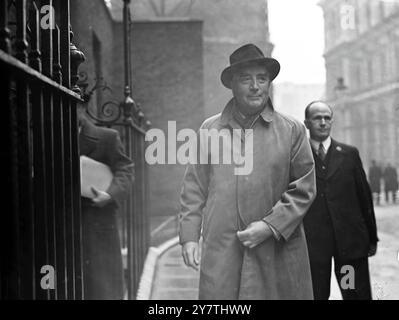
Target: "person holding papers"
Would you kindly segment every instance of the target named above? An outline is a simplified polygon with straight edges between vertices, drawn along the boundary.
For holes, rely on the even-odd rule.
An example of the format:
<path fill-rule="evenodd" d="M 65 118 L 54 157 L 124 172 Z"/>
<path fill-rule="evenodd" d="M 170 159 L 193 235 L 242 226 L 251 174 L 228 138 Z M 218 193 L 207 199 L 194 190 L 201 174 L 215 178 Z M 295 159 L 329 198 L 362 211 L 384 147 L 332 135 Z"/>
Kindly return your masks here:
<path fill-rule="evenodd" d="M 121 206 L 123 201 L 128 194 L 132 179 L 132 162 L 126 154 L 117 130 L 97 127 L 86 118 L 84 107 L 80 106 L 78 110 L 79 124 L 79 143 L 81 159 L 82 221 L 84 288 L 84 298 L 91 300 L 123 300 L 123 273 L 121 249 L 116 219 L 117 208 Z"/>

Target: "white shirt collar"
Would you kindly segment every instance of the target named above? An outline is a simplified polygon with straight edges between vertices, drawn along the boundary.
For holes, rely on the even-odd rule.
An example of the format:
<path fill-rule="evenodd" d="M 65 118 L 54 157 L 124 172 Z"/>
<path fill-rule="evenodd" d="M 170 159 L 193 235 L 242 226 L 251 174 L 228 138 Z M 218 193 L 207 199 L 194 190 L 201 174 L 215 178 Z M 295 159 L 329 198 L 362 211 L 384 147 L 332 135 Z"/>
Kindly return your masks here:
<path fill-rule="evenodd" d="M 326 153 L 327 153 L 331 145 L 331 137 L 329 136 L 326 140 L 322 141 L 323 146 Z M 314 150 L 317 152 L 319 148 L 320 142 L 321 141 L 315 141 L 317 140 L 310 139 L 310 142 Z"/>

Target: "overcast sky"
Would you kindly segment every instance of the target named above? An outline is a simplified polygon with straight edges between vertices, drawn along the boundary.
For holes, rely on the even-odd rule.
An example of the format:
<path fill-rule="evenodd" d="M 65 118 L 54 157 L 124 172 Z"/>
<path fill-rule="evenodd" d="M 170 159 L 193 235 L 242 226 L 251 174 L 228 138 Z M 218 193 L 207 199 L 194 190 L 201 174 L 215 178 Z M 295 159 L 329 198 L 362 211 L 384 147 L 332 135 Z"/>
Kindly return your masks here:
<path fill-rule="evenodd" d="M 321 7 L 317 5 L 320 0 L 268 0 L 269 12 L 269 24 L 272 44 L 276 45 L 272 56 L 281 62 L 281 74 L 276 78 L 276 82 L 313 83 L 325 83 L 325 69 L 323 56 L 324 46 L 324 30 L 323 13 Z"/>

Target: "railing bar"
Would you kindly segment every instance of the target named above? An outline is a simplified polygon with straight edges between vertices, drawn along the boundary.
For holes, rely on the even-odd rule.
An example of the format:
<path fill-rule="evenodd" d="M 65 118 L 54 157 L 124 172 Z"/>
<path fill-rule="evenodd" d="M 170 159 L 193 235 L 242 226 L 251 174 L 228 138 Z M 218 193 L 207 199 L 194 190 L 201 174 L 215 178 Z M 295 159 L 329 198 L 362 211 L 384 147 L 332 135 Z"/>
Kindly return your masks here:
<path fill-rule="evenodd" d="M 64 187 L 66 217 L 66 253 L 67 261 L 66 259 L 67 269 L 67 299 L 74 299 L 75 286 L 74 265 L 74 234 L 73 229 L 74 225 L 73 216 L 73 203 L 72 166 L 73 158 L 72 160 L 71 129 L 71 112 L 69 104 L 64 104 L 62 109 L 63 115 L 63 131 L 64 140 L 63 144 L 64 150 Z"/>
<path fill-rule="evenodd" d="M 18 171 L 19 197 L 18 201 L 20 202 L 18 211 L 21 242 L 21 253 L 20 257 L 21 269 L 20 279 L 21 291 L 21 299 L 35 299 L 35 269 L 34 252 L 35 248 L 34 235 L 34 206 L 32 192 L 32 177 L 33 179 L 31 141 L 31 112 L 29 102 L 29 88 L 24 79 L 17 79 L 16 85 L 17 91 L 17 108 L 18 130 Z"/>
<path fill-rule="evenodd" d="M 57 256 L 57 246 L 56 235 L 57 231 L 56 224 L 56 210 L 55 197 L 54 158 L 54 141 L 53 100 L 52 93 L 43 89 L 44 126 L 45 138 L 45 152 L 46 174 L 46 185 L 45 192 L 47 195 L 48 216 L 47 217 L 48 233 L 49 265 L 53 266 L 57 274 L 58 269 Z M 50 299 L 57 299 L 57 290 L 50 290 Z"/>
<path fill-rule="evenodd" d="M 44 75 L 53 80 L 53 52 L 52 48 L 53 44 L 53 33 L 50 27 L 47 29 L 41 29 L 41 38 L 42 66 L 42 70 Z M 53 8 L 53 0 L 40 0 L 40 7 L 48 6 L 49 8 Z"/>
<path fill-rule="evenodd" d="M 149 231 L 147 223 L 147 217 L 145 207 L 145 193 L 146 189 L 145 187 L 146 183 L 145 176 L 145 164 L 143 154 L 144 156 L 144 143 L 143 139 L 138 139 L 138 146 L 139 152 L 137 156 L 140 162 L 140 168 L 141 166 L 140 174 L 141 178 L 140 199 L 140 207 L 141 221 L 142 231 L 143 229 L 142 244 L 143 251 L 142 258 L 142 266 L 143 266 L 148 247 L 148 239 Z"/>
<path fill-rule="evenodd" d="M 22 254 L 18 255 L 18 263 L 20 273 L 18 276 L 19 280 L 19 298 L 33 298 L 35 294 L 34 281 L 34 273 L 35 275 L 34 262 L 33 219 L 31 187 L 31 180 L 32 174 L 31 170 L 30 147 L 30 129 L 29 125 L 30 117 L 28 101 L 28 87 L 25 81 L 18 79 L 16 83 L 17 97 L 18 144 L 17 150 L 18 176 L 18 193 L 20 205 L 17 214 L 18 218 L 19 236 L 22 236 L 19 249 Z M 16 58 L 23 63 L 27 63 L 26 20 L 26 0 L 16 0 L 16 12 L 17 26 L 15 46 L 16 48 Z"/>
<path fill-rule="evenodd" d="M 27 28 L 26 0 L 16 0 L 16 16 L 17 22 L 16 39 L 15 43 L 16 51 L 16 58 L 23 63 L 27 63 L 27 52 L 28 44 L 26 40 Z"/>
<path fill-rule="evenodd" d="M 57 257 L 57 276 L 58 298 L 63 300 L 67 299 L 67 257 L 66 232 L 65 191 L 64 163 L 65 159 L 64 150 L 64 124 L 65 122 L 62 107 L 61 97 L 57 95 L 53 95 L 54 106 L 53 110 L 54 134 L 54 157 L 55 199 L 56 205 L 55 209 L 56 219 L 56 230 L 57 239 L 56 237 Z"/>
<path fill-rule="evenodd" d="M 145 249 L 145 254 L 147 254 L 147 252 L 150 246 L 150 228 L 148 212 L 148 196 L 149 192 L 148 183 L 148 168 L 146 164 L 145 157 L 146 142 L 144 138 L 140 139 L 142 147 L 141 148 L 141 153 L 143 176 L 144 185 L 143 188 L 144 192 L 143 193 L 143 214 L 145 218 L 145 230 L 146 234 Z"/>
<path fill-rule="evenodd" d="M 70 75 L 71 71 L 70 54 L 70 41 L 71 43 L 70 34 L 70 0 L 61 0 L 60 3 L 60 11 L 64 14 L 61 14 L 60 19 L 60 40 L 61 64 L 63 72 L 63 86 L 67 88 L 71 88 L 71 80 Z"/>
<path fill-rule="evenodd" d="M 128 197 L 126 204 L 127 209 L 126 213 L 127 219 L 126 218 L 127 226 L 127 241 L 128 241 L 127 245 L 128 253 L 127 251 L 128 271 L 127 269 L 128 275 L 128 281 L 127 285 L 128 293 L 128 299 L 130 300 L 134 299 L 135 295 L 134 288 L 134 257 L 135 253 L 134 246 L 134 234 L 132 228 L 133 222 L 134 224 L 133 217 L 133 213 L 131 209 L 131 205 L 132 197 Z M 124 133 L 125 141 L 125 152 L 130 158 L 131 154 L 130 149 L 130 128 L 127 126 L 125 126 L 125 135 Z"/>
<path fill-rule="evenodd" d="M 141 257 L 140 238 L 142 230 L 139 225 L 139 216 L 140 214 L 138 204 L 138 199 L 137 195 L 138 191 L 137 188 L 134 188 L 133 207 L 133 223 L 132 227 L 134 230 L 133 232 L 135 236 L 134 243 L 135 252 L 134 259 L 134 289 L 135 295 L 137 292 L 138 281 L 140 276 L 140 263 Z M 133 159 L 135 163 L 137 163 L 136 144 L 137 136 L 138 135 L 134 134 L 130 143 L 130 154 Z"/>
<path fill-rule="evenodd" d="M 6 170 L 3 173 L 4 184 L 9 187 L 6 187 L 1 194 L 2 202 L 4 206 L 2 223 L 0 225 L 2 258 L 0 262 L 1 268 L 1 292 L 0 294 L 1 300 L 12 299 L 18 299 L 18 294 L 16 285 L 18 282 L 18 261 L 19 249 L 18 214 L 18 207 L 17 160 L 17 144 L 16 135 L 17 121 L 15 115 L 15 110 L 11 101 L 11 80 L 8 74 L 3 72 L 4 68 L 0 68 L 1 74 L 5 74 L 0 78 L 0 86 L 4 89 L 0 91 L 0 100 L 2 101 L 3 117 L 7 120 L 1 127 L 2 147 L 0 151 L 1 160 L 5 165 Z"/>
<path fill-rule="evenodd" d="M 82 236 L 82 227 L 81 204 L 80 199 L 81 195 L 80 184 L 80 170 L 78 132 L 77 107 L 75 102 L 70 103 L 71 121 L 71 130 L 72 162 L 72 176 L 73 206 L 74 229 L 73 232 L 74 237 L 75 261 L 75 299 L 79 300 L 83 299 L 83 259 Z"/>
<path fill-rule="evenodd" d="M 142 215 L 140 203 L 141 198 L 140 195 L 140 190 L 142 187 L 141 175 L 139 173 L 138 180 L 138 184 L 140 187 L 136 189 L 135 201 L 136 209 L 136 223 L 137 227 L 140 231 L 137 238 L 137 246 L 138 250 L 137 261 L 137 270 L 138 280 L 141 273 L 143 251 L 144 250 L 142 240 L 143 236 L 142 219 Z M 137 140 L 137 135 L 134 135 L 134 139 L 133 152 L 135 156 L 135 161 L 141 169 L 141 164 L 139 160 L 140 158 L 138 153 L 139 149 L 138 138 Z"/>
<path fill-rule="evenodd" d="M 40 40 L 40 34 L 39 15 L 39 11 L 37 7 L 35 2 L 32 2 L 32 7 L 29 14 L 30 16 L 31 39 L 31 50 L 29 54 L 29 63 L 31 67 L 41 73 L 41 63 Z"/>
<path fill-rule="evenodd" d="M 62 68 L 60 62 L 60 30 L 58 26 L 55 26 L 55 28 L 53 31 L 53 80 L 57 82 L 58 84 L 62 84 Z"/>
<path fill-rule="evenodd" d="M 45 145 L 43 99 L 41 87 L 35 84 L 32 88 L 32 108 L 33 130 L 34 139 L 33 140 L 33 157 L 34 179 L 35 219 L 35 251 L 36 273 L 36 299 L 50 299 L 50 291 L 41 288 L 39 273 L 44 265 L 50 265 L 48 254 L 49 249 L 48 246 L 49 241 L 48 236 L 48 224 L 47 197 L 46 192 L 42 192 L 46 189 L 46 173 L 45 150 Z"/>
<path fill-rule="evenodd" d="M 139 225 L 141 230 L 140 235 L 140 244 L 139 242 L 140 250 L 140 264 L 139 275 L 138 279 L 139 279 L 143 269 L 146 248 L 145 247 L 145 241 L 146 231 L 144 227 L 144 221 L 142 199 L 142 194 L 144 185 L 144 181 L 142 180 L 142 176 L 143 166 L 141 162 L 141 152 L 142 154 L 141 145 L 141 141 L 138 135 L 136 135 L 136 160 L 139 164 L 141 170 L 139 174 L 140 186 L 137 191 L 138 191 L 137 197 L 138 211 Z"/>

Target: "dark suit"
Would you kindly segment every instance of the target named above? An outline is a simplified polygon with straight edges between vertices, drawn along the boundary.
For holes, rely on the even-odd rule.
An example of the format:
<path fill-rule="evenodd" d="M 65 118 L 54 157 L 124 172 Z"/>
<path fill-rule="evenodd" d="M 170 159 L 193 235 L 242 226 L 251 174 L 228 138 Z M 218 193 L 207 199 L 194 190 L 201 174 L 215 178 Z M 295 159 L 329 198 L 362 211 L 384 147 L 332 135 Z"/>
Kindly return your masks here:
<path fill-rule="evenodd" d="M 117 131 L 95 126 L 88 121 L 84 119 L 79 137 L 80 154 L 84 155 L 109 166 L 114 175 L 113 180 L 107 192 L 112 197 L 113 201 L 102 208 L 98 208 L 91 205 L 91 200 L 82 198 L 82 220 L 83 242 L 84 277 L 85 299 L 103 300 L 108 299 L 123 299 L 123 273 L 121 249 L 116 218 L 117 209 L 129 191 L 132 178 L 131 161 L 124 153 L 123 147 Z"/>
<path fill-rule="evenodd" d="M 304 219 L 304 225 L 307 239 L 312 275 L 313 288 L 315 299 L 328 299 L 330 292 L 331 260 L 334 256 L 335 271 L 339 285 L 342 277 L 348 273 L 341 274 L 341 266 L 350 265 L 355 268 L 355 290 L 341 290 L 344 299 L 371 299 L 371 293 L 368 266 L 368 253 L 371 244 L 376 244 L 378 240 L 377 235 L 375 218 L 371 193 L 357 148 L 333 141 L 323 162 L 313 150 L 316 168 L 317 196 Z"/>
<path fill-rule="evenodd" d="M 374 165 L 370 167 L 368 176 L 371 190 L 374 193 L 380 193 L 381 189 L 380 184 L 381 186 L 382 172 L 382 171 L 380 167 L 376 165 Z"/>
<path fill-rule="evenodd" d="M 389 198 L 389 192 L 392 192 L 392 199 L 394 204 L 396 201 L 396 193 L 398 189 L 398 178 L 396 168 L 392 167 L 393 166 L 389 166 L 387 167 L 386 167 L 383 173 L 384 182 L 385 184 L 385 189 L 386 201 L 388 204 Z"/>

